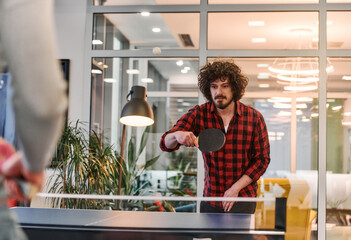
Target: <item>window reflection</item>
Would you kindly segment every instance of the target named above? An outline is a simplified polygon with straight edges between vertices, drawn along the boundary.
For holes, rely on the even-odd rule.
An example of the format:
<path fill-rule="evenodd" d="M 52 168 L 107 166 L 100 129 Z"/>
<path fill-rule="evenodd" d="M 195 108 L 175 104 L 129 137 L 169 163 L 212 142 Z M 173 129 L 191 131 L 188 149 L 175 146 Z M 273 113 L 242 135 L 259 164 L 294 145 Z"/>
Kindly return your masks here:
<path fill-rule="evenodd" d="M 314 42 L 316 37 L 318 37 L 318 12 L 256 12 L 254 13 L 208 13 L 208 49 L 318 49 L 318 43 Z"/>
<path fill-rule="evenodd" d="M 341 11 L 331 11 L 327 13 L 327 48 L 330 49 L 351 49 L 351 39 L 349 35 L 350 34 L 347 34 L 348 23 L 351 19 L 351 12 Z"/>
<path fill-rule="evenodd" d="M 199 45 L 199 13 L 152 13 L 148 14 L 142 13 L 136 13 L 134 14 L 94 14 L 92 45 L 93 50 L 100 50 L 104 49 L 109 50 L 132 49 L 152 49 L 156 47 L 163 49 L 198 49 Z"/>

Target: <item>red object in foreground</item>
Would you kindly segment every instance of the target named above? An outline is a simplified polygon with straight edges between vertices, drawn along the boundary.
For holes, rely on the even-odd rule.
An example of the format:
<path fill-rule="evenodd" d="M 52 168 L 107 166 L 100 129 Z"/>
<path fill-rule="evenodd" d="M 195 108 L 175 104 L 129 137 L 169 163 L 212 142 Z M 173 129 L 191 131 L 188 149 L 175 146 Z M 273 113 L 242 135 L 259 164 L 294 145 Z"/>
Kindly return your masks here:
<path fill-rule="evenodd" d="M 9 208 L 18 206 L 17 205 L 17 199 L 13 198 L 9 198 L 7 201 L 7 207 Z"/>

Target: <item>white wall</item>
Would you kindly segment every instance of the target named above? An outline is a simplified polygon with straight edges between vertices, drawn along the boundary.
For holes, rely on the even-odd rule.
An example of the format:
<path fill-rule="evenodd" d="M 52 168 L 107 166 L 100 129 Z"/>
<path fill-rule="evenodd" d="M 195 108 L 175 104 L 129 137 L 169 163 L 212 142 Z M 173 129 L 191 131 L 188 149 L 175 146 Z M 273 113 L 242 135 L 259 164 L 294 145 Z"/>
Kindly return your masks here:
<path fill-rule="evenodd" d="M 54 10 L 58 50 L 58 59 L 70 59 L 70 69 L 69 100 L 69 120 L 74 122 L 79 119 L 83 121 L 83 106 L 90 106 L 90 103 L 83 103 L 83 91 L 86 91 L 84 85 L 84 64 L 85 36 L 86 14 L 86 0 L 55 0 Z"/>

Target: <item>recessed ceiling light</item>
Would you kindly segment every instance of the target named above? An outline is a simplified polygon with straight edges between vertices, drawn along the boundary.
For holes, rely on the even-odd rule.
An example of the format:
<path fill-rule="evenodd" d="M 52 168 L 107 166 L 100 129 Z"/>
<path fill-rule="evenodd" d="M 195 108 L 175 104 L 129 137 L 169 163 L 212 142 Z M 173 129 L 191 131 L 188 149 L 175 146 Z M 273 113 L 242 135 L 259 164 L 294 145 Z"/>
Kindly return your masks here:
<path fill-rule="evenodd" d="M 104 78 L 104 82 L 108 83 L 112 83 L 117 82 L 117 80 L 113 78 Z"/>
<path fill-rule="evenodd" d="M 96 74 L 102 74 L 102 71 L 98 69 L 93 69 L 92 68 L 91 73 Z"/>
<path fill-rule="evenodd" d="M 269 73 L 259 73 L 257 76 L 258 79 L 268 79 L 270 75 Z"/>
<path fill-rule="evenodd" d="M 317 113 L 313 113 L 312 112 L 311 117 L 318 117 L 320 115 Z"/>
<path fill-rule="evenodd" d="M 185 106 L 190 106 L 190 103 L 186 102 L 183 102 L 182 105 Z"/>
<path fill-rule="evenodd" d="M 184 99 L 177 99 L 177 102 L 181 103 L 179 102 L 184 102 Z"/>
<path fill-rule="evenodd" d="M 333 106 L 331 109 L 335 111 L 339 110 L 343 107 L 339 105 L 337 106 Z"/>
<path fill-rule="evenodd" d="M 153 27 L 155 28 L 152 28 L 152 31 L 156 33 L 160 32 L 161 30 L 161 29 L 157 27 Z"/>
<path fill-rule="evenodd" d="M 176 62 L 177 67 L 178 66 L 182 66 L 183 65 L 183 61 L 181 60 L 180 60 Z"/>
<path fill-rule="evenodd" d="M 262 38 L 264 37 L 260 38 L 252 38 L 251 41 L 253 43 L 265 43 L 266 42 L 266 38 Z"/>
<path fill-rule="evenodd" d="M 269 66 L 269 64 L 257 64 L 257 67 L 260 68 L 265 68 Z"/>
<path fill-rule="evenodd" d="M 181 72 L 182 73 L 184 74 L 188 72 L 188 70 L 184 69 L 182 69 Z"/>
<path fill-rule="evenodd" d="M 137 69 L 128 69 L 126 70 L 127 74 L 139 74 L 139 70 Z"/>
<path fill-rule="evenodd" d="M 150 12 L 147 12 L 145 11 L 140 13 L 142 17 L 143 16 L 145 17 L 150 16 Z"/>
<path fill-rule="evenodd" d="M 104 43 L 102 41 L 97 39 L 98 40 L 92 40 L 92 44 L 95 45 L 101 45 Z"/>
<path fill-rule="evenodd" d="M 184 67 L 185 70 L 189 71 L 190 69 L 190 67 Z"/>
<path fill-rule="evenodd" d="M 270 85 L 268 84 L 259 84 L 258 86 L 261 88 L 269 88 Z"/>
<path fill-rule="evenodd" d="M 142 78 L 141 81 L 145 83 L 153 83 L 154 82 L 152 78 Z"/>
<path fill-rule="evenodd" d="M 264 21 L 249 21 L 248 24 L 250 26 L 264 26 Z"/>
<path fill-rule="evenodd" d="M 346 76 L 345 74 L 342 78 L 342 80 L 351 80 L 351 76 Z"/>

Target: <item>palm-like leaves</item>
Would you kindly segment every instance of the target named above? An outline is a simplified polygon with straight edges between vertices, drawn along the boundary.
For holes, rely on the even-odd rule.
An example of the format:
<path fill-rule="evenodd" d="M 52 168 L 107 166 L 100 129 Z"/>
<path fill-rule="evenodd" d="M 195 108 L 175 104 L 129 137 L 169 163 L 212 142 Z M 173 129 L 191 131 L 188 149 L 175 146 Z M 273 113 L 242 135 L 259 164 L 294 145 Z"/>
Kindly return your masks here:
<path fill-rule="evenodd" d="M 145 148 L 147 141 L 149 135 L 150 127 L 147 127 L 143 133 L 137 155 L 134 155 L 137 151 L 134 137 L 131 138 L 128 144 L 127 159 L 123 159 L 122 166 L 123 166 L 122 185 L 122 195 L 142 195 L 146 185 L 148 184 L 147 182 L 138 187 L 137 183 L 139 182 L 141 176 L 145 170 L 153 164 L 159 159 L 160 155 L 157 156 L 149 160 L 147 160 L 145 164 L 141 166 L 136 165 L 141 154 Z M 131 209 L 136 206 L 142 207 L 142 203 L 138 203 L 134 201 L 129 201 L 123 204 L 122 209 Z"/>
<path fill-rule="evenodd" d="M 139 195 L 145 184 L 137 188 L 136 184 L 144 170 L 149 167 L 158 160 L 159 156 L 153 158 L 147 161 L 145 165 L 140 168 L 137 165 L 138 159 L 145 147 L 149 131 L 149 127 L 144 131 L 138 153 L 136 156 L 135 138 L 133 137 L 129 140 L 127 159 L 123 159 L 118 152 L 113 149 L 113 146 L 105 144 L 102 140 L 102 136 L 93 131 L 89 134 L 81 127 L 81 123 L 78 120 L 75 125 L 67 125 L 57 146 L 54 162 L 55 170 L 55 174 L 50 177 L 48 183 L 50 187 L 49 192 L 54 193 L 87 194 L 101 194 L 99 195 L 117 194 L 120 164 L 122 164 L 123 169 L 121 186 L 123 195 Z M 53 207 L 70 208 L 78 208 L 101 209 L 108 207 L 115 207 L 115 201 L 109 200 L 63 199 L 55 198 L 52 203 Z M 124 209 L 127 209 L 135 203 L 128 202 Z"/>

